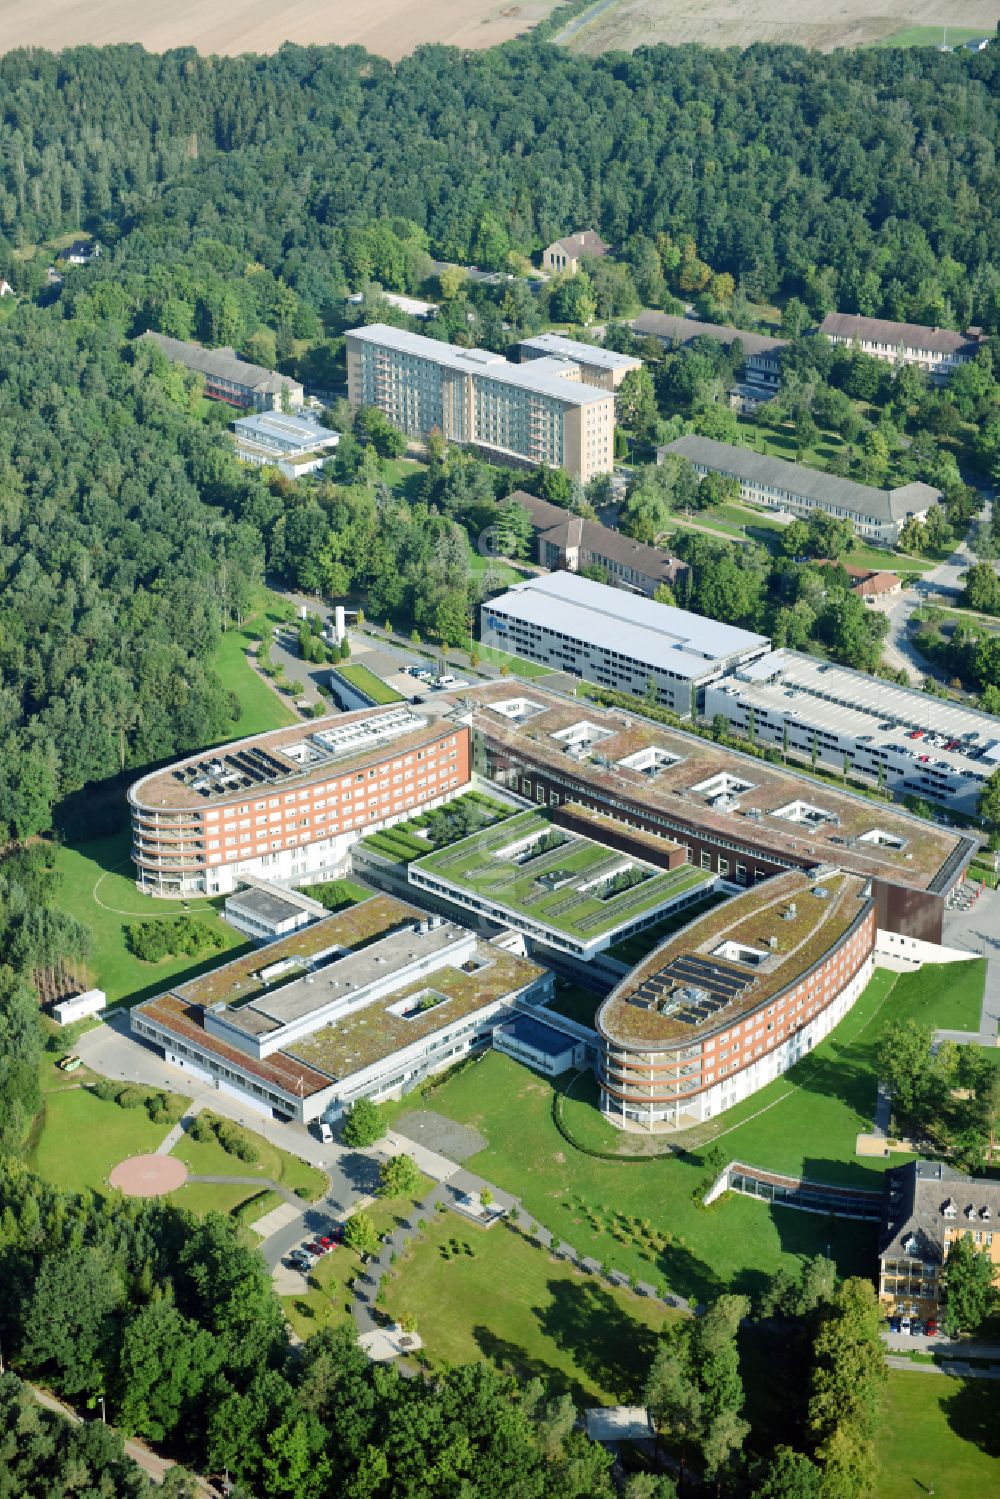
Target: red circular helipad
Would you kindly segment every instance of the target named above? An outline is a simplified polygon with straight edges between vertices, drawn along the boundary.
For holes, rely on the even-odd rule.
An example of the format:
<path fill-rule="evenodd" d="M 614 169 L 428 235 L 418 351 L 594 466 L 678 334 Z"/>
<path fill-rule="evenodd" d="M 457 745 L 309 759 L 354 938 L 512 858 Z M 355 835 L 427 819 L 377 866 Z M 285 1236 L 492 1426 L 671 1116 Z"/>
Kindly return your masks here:
<path fill-rule="evenodd" d="M 112 1185 L 131 1197 L 155 1197 L 169 1193 L 183 1185 L 188 1175 L 188 1170 L 184 1163 L 176 1158 L 168 1155 L 147 1154 L 128 1159 L 120 1163 L 112 1170 L 109 1180 Z"/>

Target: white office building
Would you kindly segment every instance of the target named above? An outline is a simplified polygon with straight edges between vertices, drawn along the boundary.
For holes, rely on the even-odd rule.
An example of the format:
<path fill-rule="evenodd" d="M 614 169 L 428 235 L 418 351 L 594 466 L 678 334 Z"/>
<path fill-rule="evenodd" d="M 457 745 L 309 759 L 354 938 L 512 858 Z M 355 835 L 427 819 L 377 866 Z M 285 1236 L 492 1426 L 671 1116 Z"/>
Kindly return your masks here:
<path fill-rule="evenodd" d="M 483 605 L 481 616 L 482 643 L 619 691 L 645 698 L 654 684 L 659 703 L 684 717 L 697 710 L 706 684 L 769 651 L 768 638 L 565 572 L 530 579 Z"/>
<path fill-rule="evenodd" d="M 612 472 L 615 407 L 613 393 L 582 382 L 579 364 L 564 358 L 542 358 L 517 365 L 488 350 L 457 348 L 435 339 L 379 324 L 346 332 L 349 401 L 353 409 L 374 405 L 408 436 L 423 438 L 436 431 L 448 441 L 476 449 L 491 460 L 522 465 L 561 467 L 583 483 L 598 473 Z"/>
<path fill-rule="evenodd" d="M 736 728 L 762 744 L 787 749 L 787 753 L 842 771 L 845 765 L 899 795 L 911 794 L 973 815 L 986 778 L 1000 765 L 1000 720 L 917 690 L 907 689 L 803 653 L 781 650 L 743 666 L 726 679 L 710 684 L 705 695 L 705 716 L 721 715 Z M 792 804 L 787 817 L 809 827 L 832 819 L 803 802 Z M 863 836 L 877 841 L 878 830 Z"/>

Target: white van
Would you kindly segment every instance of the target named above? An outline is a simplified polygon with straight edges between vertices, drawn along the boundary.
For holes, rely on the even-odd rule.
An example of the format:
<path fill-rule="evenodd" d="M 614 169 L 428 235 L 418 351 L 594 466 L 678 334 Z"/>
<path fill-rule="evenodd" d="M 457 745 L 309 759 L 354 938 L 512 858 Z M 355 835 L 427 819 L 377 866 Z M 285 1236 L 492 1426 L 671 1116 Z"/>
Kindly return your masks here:
<path fill-rule="evenodd" d="M 333 1133 L 330 1124 L 322 1120 L 318 1124 L 319 1137 L 322 1143 L 332 1143 L 333 1139 Z"/>

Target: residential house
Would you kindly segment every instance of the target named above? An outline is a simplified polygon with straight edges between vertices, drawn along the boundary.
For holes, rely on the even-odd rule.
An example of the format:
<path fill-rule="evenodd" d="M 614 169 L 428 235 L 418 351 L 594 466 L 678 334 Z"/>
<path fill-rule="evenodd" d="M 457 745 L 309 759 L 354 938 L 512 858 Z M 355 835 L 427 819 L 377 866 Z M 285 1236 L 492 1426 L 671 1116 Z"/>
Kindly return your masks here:
<path fill-rule="evenodd" d="M 652 597 L 661 585 L 676 587 L 688 571 L 687 565 L 657 547 L 640 543 L 596 521 L 588 520 L 526 492 L 519 490 L 512 493 L 505 503 L 517 503 L 527 510 L 532 520 L 536 562 L 551 571 L 565 570 L 576 573 L 593 566 L 604 568 L 608 582 L 620 588 Z"/>
<path fill-rule="evenodd" d="M 600 258 L 610 253 L 610 248 L 595 230 L 585 230 L 567 236 L 552 243 L 543 251 L 542 260 L 543 269 L 553 273 L 568 272 L 575 274 L 580 268 L 580 261 L 585 258 Z"/>
<path fill-rule="evenodd" d="M 942 1304 L 941 1272 L 952 1243 L 963 1236 L 1000 1268 L 1000 1181 L 972 1178 L 939 1161 L 915 1160 L 884 1173 L 883 1206 L 879 1237 L 879 1296 L 886 1313 L 937 1318 Z"/>

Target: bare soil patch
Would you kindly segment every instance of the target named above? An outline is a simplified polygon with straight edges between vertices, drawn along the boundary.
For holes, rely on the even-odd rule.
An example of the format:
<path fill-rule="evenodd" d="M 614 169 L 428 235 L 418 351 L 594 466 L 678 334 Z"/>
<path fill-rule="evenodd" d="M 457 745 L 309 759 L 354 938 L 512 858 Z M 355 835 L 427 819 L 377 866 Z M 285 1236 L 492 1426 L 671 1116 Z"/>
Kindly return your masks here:
<path fill-rule="evenodd" d="M 178 0 L 166 7 L 128 0 L 104 0 L 86 7 L 77 0 L 49 0 L 42 6 L 35 0 L 6 0 L 1 51 L 30 45 L 57 50 L 79 44 L 142 43 L 150 52 L 191 45 L 204 54 L 271 53 L 287 41 L 302 44 L 357 44 L 395 61 L 423 43 L 445 43 L 467 49 L 485 48 L 513 38 L 530 29 L 548 14 L 557 0 L 437 0 L 292 0 L 278 7 L 266 0 L 220 0 L 208 7 L 200 0 Z"/>
<path fill-rule="evenodd" d="M 993 34 L 997 20 L 996 0 L 885 0 L 777 0 L 619 0 L 578 31 L 569 43 L 572 50 L 593 55 L 608 50 L 630 50 L 644 45 L 698 42 L 711 46 L 748 46 L 755 42 L 790 42 L 825 51 L 838 47 L 870 44 L 908 28 L 923 26 L 980 29 L 983 35 Z"/>

